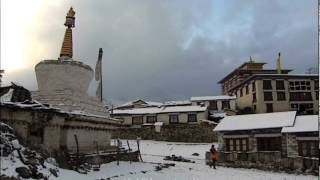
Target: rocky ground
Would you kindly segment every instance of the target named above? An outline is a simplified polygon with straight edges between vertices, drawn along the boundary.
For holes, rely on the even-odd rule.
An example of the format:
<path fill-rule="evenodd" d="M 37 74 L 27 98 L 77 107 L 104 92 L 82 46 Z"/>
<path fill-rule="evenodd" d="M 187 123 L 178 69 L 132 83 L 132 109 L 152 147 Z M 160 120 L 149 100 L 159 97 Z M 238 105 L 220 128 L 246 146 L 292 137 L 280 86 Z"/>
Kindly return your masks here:
<path fill-rule="evenodd" d="M 18 139 L 15 134 L 13 129 L 5 123 L 0 123 L 0 129 L 1 133 L 0 137 L 1 151 L 1 180 L 8 179 L 17 179 L 21 177 L 26 179 L 30 178 L 37 179 L 47 179 L 51 176 L 59 177 L 58 176 L 59 169 L 56 165 L 55 160 L 37 152 L 25 147 L 19 143 Z"/>

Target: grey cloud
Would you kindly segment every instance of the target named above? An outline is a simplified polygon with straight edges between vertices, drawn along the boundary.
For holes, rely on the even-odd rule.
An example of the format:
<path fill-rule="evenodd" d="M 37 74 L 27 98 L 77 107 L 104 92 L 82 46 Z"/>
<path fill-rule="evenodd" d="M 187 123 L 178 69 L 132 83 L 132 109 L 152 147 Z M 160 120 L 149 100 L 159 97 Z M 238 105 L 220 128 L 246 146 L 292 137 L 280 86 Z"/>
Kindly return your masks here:
<path fill-rule="evenodd" d="M 216 83 L 229 72 L 253 55 L 256 59 L 267 62 L 269 68 L 274 67 L 278 50 L 282 52 L 285 66 L 294 69 L 299 73 L 316 64 L 317 50 L 317 25 L 316 2 L 311 1 L 271 0 L 251 1 L 247 0 L 213 1 L 185 1 L 181 0 L 171 1 L 140 0 L 78 1 L 73 0 L 69 3 L 64 2 L 58 6 L 48 6 L 43 11 L 43 17 L 39 21 L 39 33 L 35 37 L 47 50 L 47 54 L 41 54 L 41 57 L 56 58 L 59 52 L 64 31 L 63 25 L 65 14 L 69 6 L 73 5 L 76 11 L 76 26 L 74 30 L 75 58 L 89 64 L 94 68 L 99 47 L 104 48 L 103 66 L 105 98 L 114 102 L 120 102 L 140 98 L 160 101 L 178 99 L 187 99 L 191 96 L 200 95 L 220 95 L 220 86 Z M 30 80 L 24 80 L 22 84 L 29 84 L 34 85 L 35 78 L 29 73 Z M 189 41 L 188 47 L 182 48 Z"/>

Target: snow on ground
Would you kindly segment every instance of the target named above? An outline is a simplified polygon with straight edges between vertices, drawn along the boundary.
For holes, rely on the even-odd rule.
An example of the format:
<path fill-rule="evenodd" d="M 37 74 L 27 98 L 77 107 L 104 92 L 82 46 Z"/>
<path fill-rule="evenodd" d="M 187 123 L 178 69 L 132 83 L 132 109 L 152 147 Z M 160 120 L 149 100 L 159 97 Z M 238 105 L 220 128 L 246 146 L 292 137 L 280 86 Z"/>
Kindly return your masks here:
<path fill-rule="evenodd" d="M 218 167 L 216 170 L 209 168 L 205 163 L 205 159 L 204 152 L 210 148 L 211 144 L 207 143 L 183 143 L 158 141 L 142 140 L 140 143 L 140 148 L 142 155 L 143 162 L 120 162 L 119 166 L 114 162 L 102 165 L 99 171 L 92 171 L 87 174 L 80 174 L 74 171 L 62 169 L 59 169 L 59 177 L 57 178 L 51 175 L 49 179 L 70 180 L 85 180 L 106 179 L 108 178 L 116 180 L 208 180 L 212 179 L 221 180 L 243 180 L 241 179 L 250 180 L 313 180 L 318 178 L 315 176 L 297 175 L 291 174 L 270 172 L 258 170 L 250 169 Z M 16 158 L 14 163 L 6 159 L 2 159 L 1 168 L 2 170 L 7 168 L 7 174 L 16 174 L 13 169 L 22 163 Z M 163 160 L 164 156 L 173 155 L 171 154 L 180 155 L 186 158 L 195 161 L 195 163 L 188 163 L 169 161 Z M 158 163 L 176 163 L 174 167 L 165 168 L 160 171 L 154 171 Z M 129 143 L 131 148 L 135 150 L 137 149 L 136 141 L 129 140 Z M 122 141 L 122 144 L 125 148 L 127 145 L 126 141 Z M 192 156 L 193 153 L 199 153 L 199 156 Z M 48 171 L 44 169 L 40 171 Z"/>

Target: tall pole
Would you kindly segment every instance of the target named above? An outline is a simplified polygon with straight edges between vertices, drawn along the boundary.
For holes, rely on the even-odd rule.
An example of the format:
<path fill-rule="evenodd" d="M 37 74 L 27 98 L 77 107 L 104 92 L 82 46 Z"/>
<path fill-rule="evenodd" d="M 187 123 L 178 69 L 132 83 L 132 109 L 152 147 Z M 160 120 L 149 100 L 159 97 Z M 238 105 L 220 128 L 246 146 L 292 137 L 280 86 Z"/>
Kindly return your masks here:
<path fill-rule="evenodd" d="M 100 84 L 101 82 L 100 87 L 100 93 L 101 91 L 100 97 L 101 103 L 103 100 L 103 86 L 102 81 L 103 83 L 102 78 L 102 58 L 103 52 L 102 48 L 99 48 L 99 54 L 98 59 L 100 62 L 101 63 L 100 68 Z"/>

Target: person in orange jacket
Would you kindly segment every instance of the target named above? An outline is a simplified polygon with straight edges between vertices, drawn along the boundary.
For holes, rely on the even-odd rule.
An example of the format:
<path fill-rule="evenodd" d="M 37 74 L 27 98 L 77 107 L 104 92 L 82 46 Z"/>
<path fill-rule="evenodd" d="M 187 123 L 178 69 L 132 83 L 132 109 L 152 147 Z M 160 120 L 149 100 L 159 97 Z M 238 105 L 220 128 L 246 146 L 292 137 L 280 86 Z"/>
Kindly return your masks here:
<path fill-rule="evenodd" d="M 216 169 L 217 153 L 217 150 L 216 150 L 214 145 L 212 145 L 210 151 L 210 157 L 212 161 L 212 163 L 210 167 L 214 167 L 212 168 Z"/>

